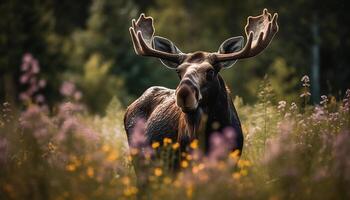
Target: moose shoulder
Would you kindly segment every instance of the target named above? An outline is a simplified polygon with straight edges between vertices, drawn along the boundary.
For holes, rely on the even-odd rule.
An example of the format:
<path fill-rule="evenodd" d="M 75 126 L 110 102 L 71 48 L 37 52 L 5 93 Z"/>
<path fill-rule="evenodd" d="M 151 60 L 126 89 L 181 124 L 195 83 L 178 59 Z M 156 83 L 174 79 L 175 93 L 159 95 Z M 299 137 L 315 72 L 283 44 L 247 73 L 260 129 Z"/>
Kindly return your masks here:
<path fill-rule="evenodd" d="M 235 145 L 233 150 L 238 149 L 241 153 L 243 146 L 243 136 L 240 122 L 229 92 L 224 81 L 219 73 L 222 69 L 230 67 L 239 59 L 252 57 L 260 53 L 267 47 L 278 30 L 277 19 L 277 14 L 272 15 L 264 8 L 263 14 L 255 17 L 248 17 L 245 29 L 247 40 L 244 46 L 244 38 L 240 36 L 229 38 L 220 45 L 218 52 L 211 53 L 199 51 L 192 53 L 183 53 L 168 39 L 154 35 L 153 19 L 142 14 L 137 21 L 133 20 L 130 28 L 130 32 L 135 51 L 139 55 L 159 58 L 165 66 L 176 71 L 179 77 L 179 84 L 175 90 L 162 87 L 152 87 L 146 90 L 141 97 L 140 97 L 129 106 L 125 114 L 124 123 L 129 142 L 130 143 L 137 121 L 141 120 L 145 122 L 144 131 L 147 146 L 156 141 L 163 141 L 164 138 L 171 138 L 175 141 L 179 142 L 182 149 L 193 139 L 204 136 L 205 140 L 205 151 L 210 150 L 210 144 L 209 139 L 212 132 L 219 132 L 226 127 L 231 127 L 234 131 L 235 135 L 232 139 Z"/>

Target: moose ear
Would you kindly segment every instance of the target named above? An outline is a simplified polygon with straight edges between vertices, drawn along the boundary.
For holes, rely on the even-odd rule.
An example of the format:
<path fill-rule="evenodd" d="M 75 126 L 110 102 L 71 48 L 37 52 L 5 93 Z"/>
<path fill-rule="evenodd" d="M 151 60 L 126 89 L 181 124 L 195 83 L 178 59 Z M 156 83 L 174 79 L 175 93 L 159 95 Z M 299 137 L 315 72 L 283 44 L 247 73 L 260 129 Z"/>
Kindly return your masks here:
<path fill-rule="evenodd" d="M 238 36 L 236 37 L 232 37 L 226 40 L 221 44 L 219 48 L 218 53 L 223 54 L 234 53 L 232 52 L 240 51 L 243 47 L 244 43 L 244 39 L 242 36 Z M 223 68 L 227 68 L 231 67 L 236 63 L 237 59 L 235 60 L 220 62 L 218 65 Z"/>
<path fill-rule="evenodd" d="M 153 43 L 152 44 L 154 49 L 164 52 L 175 54 L 182 54 L 182 52 L 176 47 L 174 43 L 167 39 L 159 36 L 155 36 L 153 39 Z M 169 68 L 174 69 L 180 64 L 163 59 L 160 59 L 160 60 L 162 63 L 164 65 Z"/>

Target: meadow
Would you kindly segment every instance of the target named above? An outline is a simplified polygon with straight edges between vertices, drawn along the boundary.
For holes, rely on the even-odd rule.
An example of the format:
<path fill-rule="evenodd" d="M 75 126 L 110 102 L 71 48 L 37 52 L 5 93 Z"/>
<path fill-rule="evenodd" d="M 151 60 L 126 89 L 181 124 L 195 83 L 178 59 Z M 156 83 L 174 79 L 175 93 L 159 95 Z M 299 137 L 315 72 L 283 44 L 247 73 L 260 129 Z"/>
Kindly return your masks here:
<path fill-rule="evenodd" d="M 254 105 L 245 104 L 242 98 L 236 96 L 233 100 L 242 122 L 245 138 L 244 148 L 240 159 L 237 152 L 229 152 L 226 147 L 224 136 L 213 137 L 214 148 L 205 156 L 200 151 L 201 141 L 195 140 L 190 144 L 191 152 L 178 155 L 183 157 L 180 173 L 174 175 L 168 172 L 166 162 L 149 163 L 147 176 L 149 186 L 144 197 L 150 199 L 267 199 L 275 200 L 282 199 L 350 199 L 350 89 L 341 100 L 330 95 L 321 97 L 321 101 L 316 105 L 310 104 L 310 82 L 308 76 L 300 77 L 300 96 L 291 101 L 275 98 L 267 76 L 262 80 L 258 95 L 260 100 Z M 22 61 L 20 83 L 25 90 L 19 95 L 22 103 L 16 106 L 6 102 L 1 102 L 0 133 L 0 199 L 136 199 L 139 192 L 131 162 L 131 155 L 140 153 L 128 146 L 123 125 L 124 109 L 117 98 L 113 98 L 106 109 L 106 115 L 95 115 L 88 112 L 81 99 L 84 94 L 71 82 L 64 82 L 58 90 L 64 100 L 55 106 L 48 106 L 41 91 L 46 85 L 46 81 L 40 78 L 40 68 L 32 55 L 26 55 Z M 172 152 L 178 149 L 178 142 L 165 139 L 162 145 L 155 142 L 149 152 L 160 151 L 163 159 L 171 162 Z"/>

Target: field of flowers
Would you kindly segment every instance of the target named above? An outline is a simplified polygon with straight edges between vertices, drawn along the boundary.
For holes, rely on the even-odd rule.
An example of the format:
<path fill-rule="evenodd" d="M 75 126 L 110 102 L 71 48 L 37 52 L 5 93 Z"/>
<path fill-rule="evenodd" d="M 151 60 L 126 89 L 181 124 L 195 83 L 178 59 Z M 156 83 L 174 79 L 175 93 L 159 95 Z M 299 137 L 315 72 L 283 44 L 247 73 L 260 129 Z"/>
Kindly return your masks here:
<path fill-rule="evenodd" d="M 191 153 L 177 155 L 183 157 L 181 164 L 181 171 L 175 175 L 168 172 L 166 163 L 149 164 L 147 172 L 148 186 L 142 197 L 149 199 L 315 199 L 350 199 L 350 89 L 341 100 L 331 96 L 322 96 L 319 105 L 309 105 L 309 78 L 305 75 L 301 80 L 302 94 L 295 102 L 273 101 L 273 92 L 266 76 L 259 93 L 259 102 L 255 105 L 244 105 L 241 98 L 236 97 L 234 101 L 242 122 L 245 138 L 245 145 L 240 159 L 237 152 L 227 152 L 225 138 L 229 133 L 211 138 L 214 147 L 206 157 L 200 151 L 201 141 L 196 140 L 191 143 Z M 25 89 L 20 95 L 22 106 L 16 107 L 6 102 L 1 103 L 0 118 L 0 199 L 135 199 L 140 196 L 131 162 L 132 155 L 139 153 L 134 149 L 128 147 L 123 125 L 123 115 L 124 111 L 116 97 L 111 101 L 103 117 L 89 114 L 81 101 L 82 94 L 72 82 L 64 82 L 59 90 L 64 99 L 59 105 L 48 107 L 40 90 L 46 86 L 46 81 L 40 78 L 40 69 L 37 61 L 29 54 L 24 57 L 21 69 L 23 73 L 19 80 Z M 153 143 L 149 153 L 159 151 L 162 158 L 170 163 L 179 144 L 166 138 L 162 144 Z"/>

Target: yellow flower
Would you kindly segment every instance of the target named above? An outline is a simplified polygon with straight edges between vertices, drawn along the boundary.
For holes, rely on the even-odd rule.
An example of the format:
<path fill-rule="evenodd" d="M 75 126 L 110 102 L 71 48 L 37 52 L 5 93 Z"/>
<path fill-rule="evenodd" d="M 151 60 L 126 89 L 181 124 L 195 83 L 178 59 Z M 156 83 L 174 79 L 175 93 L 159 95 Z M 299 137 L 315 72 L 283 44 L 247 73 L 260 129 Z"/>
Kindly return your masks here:
<path fill-rule="evenodd" d="M 108 145 L 106 144 L 105 144 L 102 146 L 102 151 L 107 152 L 112 148 Z"/>
<path fill-rule="evenodd" d="M 167 146 L 167 144 L 171 144 L 172 143 L 172 139 L 170 138 L 164 138 L 163 140 L 164 146 Z"/>
<path fill-rule="evenodd" d="M 122 183 L 125 185 L 130 185 L 131 182 L 129 177 L 126 176 L 122 178 Z"/>
<path fill-rule="evenodd" d="M 232 174 L 232 177 L 237 180 L 240 179 L 241 176 L 240 173 L 236 172 Z"/>
<path fill-rule="evenodd" d="M 131 148 L 130 152 L 132 156 L 133 155 L 137 155 L 138 153 L 138 149 L 136 148 Z"/>
<path fill-rule="evenodd" d="M 72 164 L 68 164 L 66 167 L 67 172 L 68 171 L 72 171 L 71 172 L 76 170 L 76 165 Z"/>
<path fill-rule="evenodd" d="M 190 145 L 191 148 L 193 149 L 197 149 L 198 147 L 198 140 L 196 139 L 192 141 Z"/>
<path fill-rule="evenodd" d="M 130 163 L 132 160 L 132 156 L 130 154 L 127 158 L 127 159 Z"/>
<path fill-rule="evenodd" d="M 183 168 L 187 168 L 189 165 L 188 161 L 184 160 L 181 162 L 181 167 Z"/>
<path fill-rule="evenodd" d="M 163 173 L 161 168 L 155 168 L 154 170 L 154 174 L 157 176 L 161 176 L 162 174 Z"/>
<path fill-rule="evenodd" d="M 170 184 L 172 180 L 171 179 L 170 177 L 165 177 L 163 180 L 164 184 Z"/>
<path fill-rule="evenodd" d="M 247 176 L 248 172 L 246 169 L 242 169 L 240 172 L 241 175 L 243 176 Z"/>
<path fill-rule="evenodd" d="M 233 160 L 237 160 L 239 157 L 239 155 L 240 151 L 238 150 L 236 150 L 234 151 L 229 154 L 230 158 L 235 159 Z"/>
<path fill-rule="evenodd" d="M 160 145 L 160 143 L 159 142 L 156 142 L 152 143 L 152 148 L 155 149 L 159 147 Z"/>
<path fill-rule="evenodd" d="M 138 191 L 138 189 L 136 187 L 132 186 L 125 188 L 123 192 L 125 196 L 130 196 L 135 195 Z"/>
<path fill-rule="evenodd" d="M 173 150 L 177 150 L 180 146 L 180 145 L 177 141 L 176 143 L 172 145 Z"/>
<path fill-rule="evenodd" d="M 92 178 L 94 175 L 94 169 L 92 167 L 88 167 L 86 172 L 88 177 Z"/>
<path fill-rule="evenodd" d="M 205 165 L 202 163 L 201 162 L 198 166 L 199 170 L 201 170 L 205 168 Z"/>
<path fill-rule="evenodd" d="M 189 153 L 186 157 L 187 160 L 192 160 L 192 157 Z"/>
<path fill-rule="evenodd" d="M 239 160 L 238 162 L 238 166 L 241 168 L 246 167 L 252 166 L 251 165 L 250 161 L 246 160 Z"/>
<path fill-rule="evenodd" d="M 114 161 L 118 158 L 118 154 L 115 150 L 111 152 L 110 152 L 107 158 L 108 161 Z"/>

